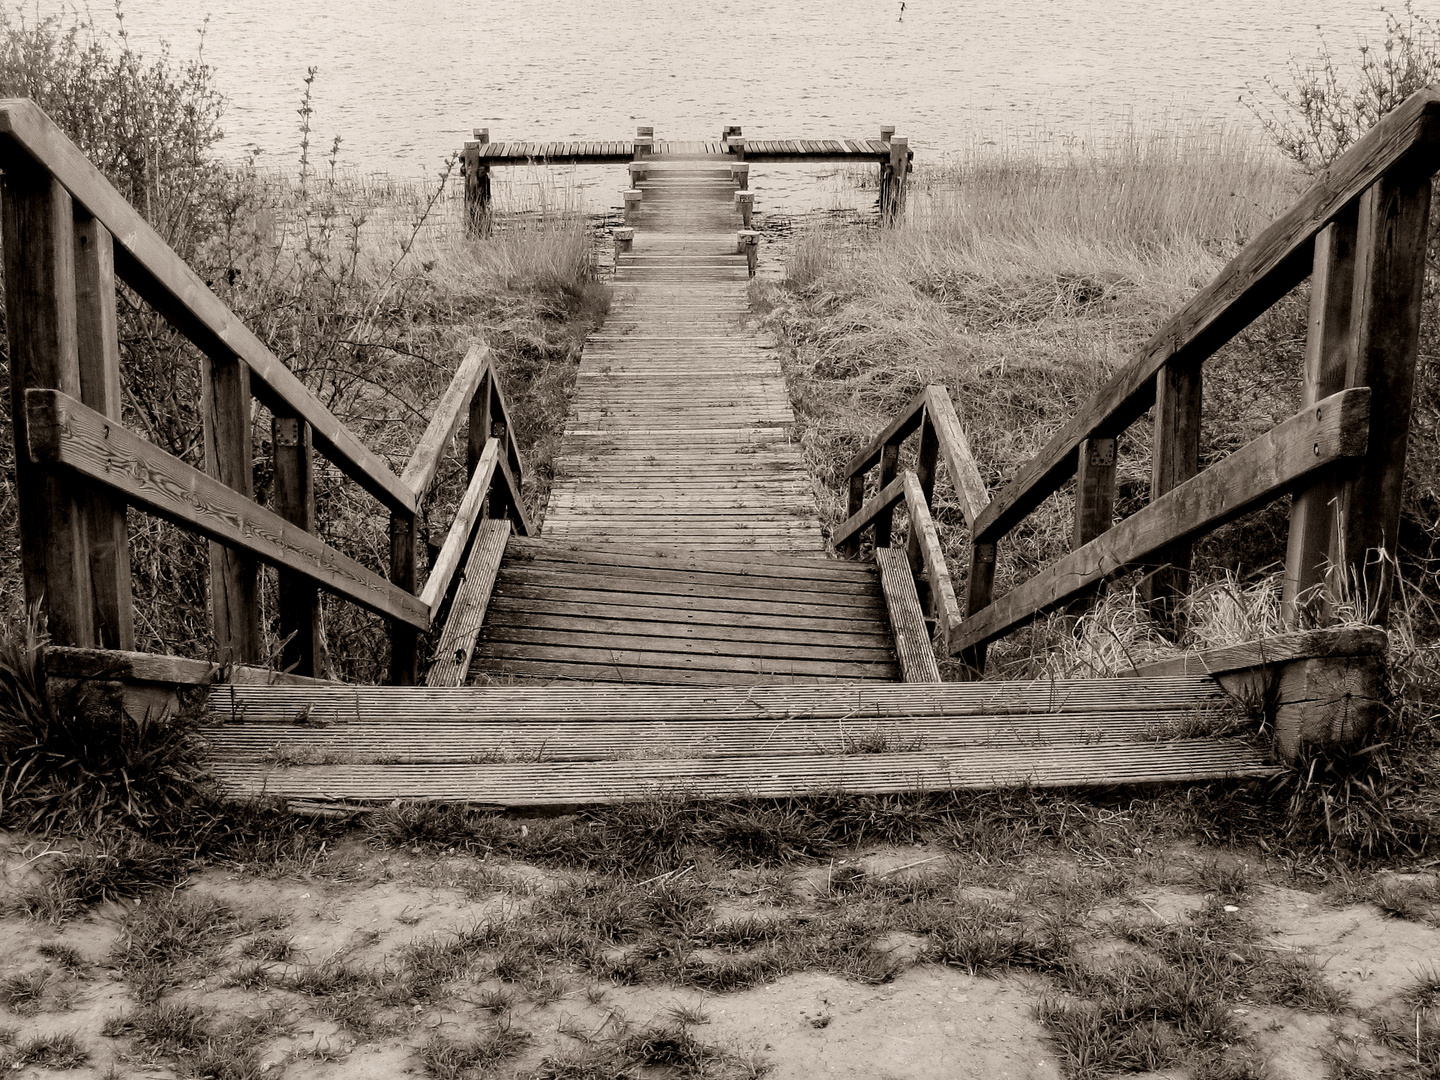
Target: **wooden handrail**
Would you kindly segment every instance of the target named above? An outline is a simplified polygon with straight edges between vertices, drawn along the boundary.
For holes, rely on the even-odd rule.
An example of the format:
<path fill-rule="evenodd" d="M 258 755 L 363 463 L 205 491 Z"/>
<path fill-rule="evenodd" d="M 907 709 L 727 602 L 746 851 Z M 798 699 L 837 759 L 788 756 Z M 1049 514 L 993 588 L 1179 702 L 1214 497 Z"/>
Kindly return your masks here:
<path fill-rule="evenodd" d="M 974 528 L 978 542 L 997 542 L 1075 473 L 1079 443 L 1093 435 L 1116 436 L 1154 404 L 1156 374 L 1167 365 L 1200 364 L 1310 273 L 1315 237 L 1382 177 L 1396 169 L 1414 169 L 1428 176 L 1440 165 L 1440 92 L 1432 88 L 1416 93 L 1381 121 L 1323 172 L 1292 208 L 1244 247 L 1219 274 L 1153 336 L 1144 348 L 1076 413 L 994 498 Z"/>
<path fill-rule="evenodd" d="M 272 412 L 294 414 L 312 426 L 316 445 L 339 469 L 390 508 L 413 513 L 416 507 L 415 495 L 381 459 L 362 444 L 236 316 L 146 222 L 76 146 L 33 101 L 26 99 L 0 99 L 0 166 L 6 171 L 44 170 L 63 186 L 75 203 L 105 227 L 115 240 L 115 270 L 135 291 L 180 330 L 206 355 L 217 360 L 243 362 L 255 377 L 254 391 Z"/>
<path fill-rule="evenodd" d="M 300 528 L 115 423 L 60 391 L 45 389 L 26 390 L 28 452 L 31 461 L 40 465 L 65 467 L 124 496 L 128 502 L 231 547 L 241 549 L 269 563 L 297 573 L 373 611 L 422 629 L 429 627 L 430 614 L 421 601 Z"/>
<path fill-rule="evenodd" d="M 393 679 L 414 681 L 418 635 L 431 629 L 488 502 L 512 519 L 521 534 L 532 531 L 521 497 L 521 457 L 498 374 L 483 343 L 468 350 L 402 478 L 366 448 L 232 313 L 32 101 L 0 100 L 0 168 L 3 172 L 4 255 L 22 563 L 28 600 L 44 603 L 52 637 L 61 646 L 134 649 L 125 507 L 131 504 L 211 539 L 210 604 L 218 660 L 226 667 L 263 661 L 259 565 L 267 562 L 279 570 L 282 663 L 302 674 L 314 674 L 321 651 L 319 587 L 389 618 Z M 124 429 L 119 410 L 120 363 L 116 313 L 116 277 L 123 279 L 200 349 L 204 472 Z M 391 512 L 391 563 L 388 581 L 316 537 L 313 448 L 379 499 Z M 444 452 L 468 408 L 467 491 L 423 594 L 417 589 L 418 513 Z M 269 507 L 255 502 L 251 396 L 272 410 L 273 474 Z"/>
<path fill-rule="evenodd" d="M 1370 433 L 1370 389 L 1348 389 L 1309 407 L 1151 503 L 968 618 L 949 642 L 952 651 L 972 650 L 1063 605 L 1175 543 L 1199 537 L 1292 490 L 1299 481 L 1336 463 L 1364 456 Z"/>

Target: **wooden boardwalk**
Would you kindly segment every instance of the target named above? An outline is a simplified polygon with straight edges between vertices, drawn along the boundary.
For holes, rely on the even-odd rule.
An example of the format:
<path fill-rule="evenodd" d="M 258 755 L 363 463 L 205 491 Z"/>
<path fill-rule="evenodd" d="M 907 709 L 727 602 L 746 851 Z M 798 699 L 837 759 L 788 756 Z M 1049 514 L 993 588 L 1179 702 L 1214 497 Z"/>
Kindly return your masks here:
<path fill-rule="evenodd" d="M 824 548 L 810 477 L 789 432 L 795 420 L 773 346 L 754 331 L 747 296 L 748 274 L 745 256 L 736 254 L 738 220 L 728 168 L 663 163 L 638 185 L 643 193 L 633 250 L 618 257 L 615 279 L 616 299 L 607 323 L 586 345 L 543 529 L 546 538 L 590 543 L 679 544 L 693 549 L 822 553 Z"/>

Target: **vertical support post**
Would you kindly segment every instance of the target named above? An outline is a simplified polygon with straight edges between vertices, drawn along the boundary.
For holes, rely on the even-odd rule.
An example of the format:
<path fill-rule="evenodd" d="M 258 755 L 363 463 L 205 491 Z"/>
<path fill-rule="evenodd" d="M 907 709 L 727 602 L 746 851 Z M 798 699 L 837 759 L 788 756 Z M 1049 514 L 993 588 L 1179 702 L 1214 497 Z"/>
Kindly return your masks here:
<path fill-rule="evenodd" d="M 1358 207 L 1354 207 L 1316 235 L 1302 392 L 1302 407 L 1309 407 L 1344 388 L 1355 349 L 1353 310 Z M 1295 493 L 1292 504 L 1286 566 L 1282 592 L 1282 618 L 1290 630 L 1331 622 L 1335 589 L 1325 589 L 1331 570 L 1340 567 L 1338 512 L 1341 486 L 1338 474 L 1321 475 Z"/>
<path fill-rule="evenodd" d="M 120 362 L 112 237 L 108 230 L 90 215 L 78 212 L 74 223 L 77 337 L 81 402 L 117 423 L 121 416 Z M 132 587 L 125 502 L 96 486 L 84 499 L 96 642 L 102 648 L 133 650 L 135 646 Z"/>
<path fill-rule="evenodd" d="M 627 166 L 630 182 L 630 189 L 638 187 L 639 182 L 644 181 L 648 176 L 648 164 L 643 161 L 631 161 Z"/>
<path fill-rule="evenodd" d="M 908 138 L 895 137 L 890 140 L 889 185 L 889 196 L 886 221 L 892 223 L 898 221 L 904 207 L 906 184 L 909 168 Z"/>
<path fill-rule="evenodd" d="M 897 477 L 900 445 L 898 442 L 886 444 L 882 449 L 879 476 L 879 489 L 882 490 Z M 891 546 L 891 536 L 893 524 L 893 507 L 884 510 L 876 516 L 874 526 L 874 543 L 877 548 Z"/>
<path fill-rule="evenodd" d="M 865 492 L 865 472 L 861 471 L 849 477 L 846 518 L 853 517 L 863 507 Z M 842 542 L 838 547 L 838 553 L 847 557 L 853 557 L 858 553 L 860 538 L 857 534 Z"/>
<path fill-rule="evenodd" d="M 758 261 L 759 233 L 749 229 L 737 232 L 737 252 L 746 255 L 749 276 L 753 277 L 757 271 Z"/>
<path fill-rule="evenodd" d="M 51 638 L 58 644 L 81 646 L 95 645 L 94 604 L 83 507 L 76 495 L 77 484 L 29 461 L 25 391 L 31 388 L 54 388 L 79 399 L 81 394 L 76 315 L 75 245 L 72 201 L 63 187 L 48 174 L 7 168 L 3 181 L 3 235 L 6 318 L 9 350 L 17 499 L 23 577 L 28 605 L 43 605 Z"/>
<path fill-rule="evenodd" d="M 617 265 L 619 261 L 619 256 L 632 250 L 635 229 L 627 226 L 614 229 L 613 234 L 614 247 Z"/>
<path fill-rule="evenodd" d="M 736 163 L 731 165 L 731 176 L 740 191 L 744 191 L 748 189 L 748 180 L 750 167 L 748 163 Z"/>
<path fill-rule="evenodd" d="M 634 147 L 634 160 L 639 161 L 653 155 L 654 139 L 654 126 L 638 126 Z"/>
<path fill-rule="evenodd" d="M 393 584 L 413 594 L 417 590 L 418 572 L 417 562 L 418 530 L 416 514 L 394 511 L 391 516 L 390 529 L 390 579 Z M 419 659 L 419 633 L 416 628 L 397 620 L 390 622 L 390 637 L 391 653 L 389 679 L 393 685 L 415 685 L 418 677 Z"/>
<path fill-rule="evenodd" d="M 630 221 L 637 217 L 640 210 L 643 194 L 641 189 L 630 188 L 622 191 L 622 196 L 624 208 L 624 220 Z"/>
<path fill-rule="evenodd" d="M 1158 371 L 1154 420 L 1151 499 L 1155 500 L 1198 473 L 1202 390 L 1202 367 L 1197 361 L 1176 362 L 1172 360 Z M 1190 543 L 1171 545 L 1156 558 L 1157 567 L 1141 581 L 1141 594 L 1155 620 L 1177 633 L 1182 624 L 1181 602 L 1189 590 L 1192 549 Z"/>
<path fill-rule="evenodd" d="M 272 494 L 273 508 L 278 515 L 308 532 L 315 532 L 316 522 L 313 476 L 313 443 L 310 425 L 295 415 L 275 414 L 272 419 L 273 485 Z M 281 668 L 299 675 L 314 676 L 320 673 L 322 652 L 319 590 L 316 585 L 304 576 L 281 568 L 278 572 L 278 607 L 280 634 L 282 639 Z"/>
<path fill-rule="evenodd" d="M 972 543 L 965 612 L 967 617 L 973 615 L 988 606 L 992 601 L 996 568 L 997 546 L 996 542 Z M 960 656 L 963 666 L 963 676 L 968 682 L 978 679 L 983 675 L 987 656 L 987 645 L 982 645 L 963 651 Z"/>
<path fill-rule="evenodd" d="M 492 383 L 494 379 L 493 368 L 487 367 L 476 390 L 470 401 L 467 428 L 467 460 L 466 473 L 467 479 L 473 475 L 484 449 L 485 444 L 491 433 L 491 409 Z"/>
<path fill-rule="evenodd" d="M 205 357 L 202 361 L 202 415 L 207 473 L 249 499 L 254 498 L 251 435 L 250 368 L 234 356 L 226 358 Z M 263 658 L 260 619 L 258 562 L 252 557 L 219 543 L 210 543 L 211 616 L 218 660 L 222 665 L 259 663 Z"/>
<path fill-rule="evenodd" d="M 488 165 L 481 164 L 479 153 L 481 142 L 466 142 L 464 149 L 466 229 L 467 236 L 484 235 L 488 230 L 491 196 L 490 172 Z"/>
<path fill-rule="evenodd" d="M 939 448 L 939 440 L 927 407 L 922 419 L 915 471 L 918 482 L 927 506 L 933 506 L 933 497 Z M 906 551 L 907 560 L 912 569 L 923 566 L 920 534 L 912 522 L 907 540 Z M 930 615 L 934 615 L 934 598 L 930 592 L 928 578 L 922 573 L 916 572 L 916 589 L 924 609 Z"/>
<path fill-rule="evenodd" d="M 1431 193 L 1430 176 L 1416 169 L 1396 169 L 1379 180 L 1361 197 L 1357 227 L 1355 288 L 1352 315 L 1356 328 L 1356 346 L 1347 371 L 1346 385 L 1370 387 L 1372 424 L 1368 452 L 1340 491 L 1341 553 L 1348 581 L 1372 621 L 1382 625 L 1387 621 L 1394 581 L 1408 435 L 1412 415 Z"/>
<path fill-rule="evenodd" d="M 731 139 L 729 144 L 737 162 L 741 163 L 745 162 L 746 140 L 742 137 L 736 137 Z"/>
<path fill-rule="evenodd" d="M 754 200 L 754 193 L 747 191 L 735 191 L 734 200 L 740 213 L 742 224 L 745 229 L 751 229 Z"/>
<path fill-rule="evenodd" d="M 1092 437 L 1079 444 L 1076 483 L 1076 501 L 1072 542 L 1072 550 L 1078 549 L 1110 529 L 1113 523 L 1113 511 L 1116 488 L 1117 452 L 1117 439 L 1109 437 Z M 1095 596 L 1091 595 L 1075 601 L 1066 608 L 1070 616 L 1082 615 L 1093 607 Z"/>
<path fill-rule="evenodd" d="M 893 195 L 893 171 L 890 158 L 888 154 L 880 159 L 879 168 L 879 210 L 882 224 L 891 220 Z M 880 141 L 885 144 L 888 151 L 896 130 L 893 125 L 885 125 L 880 128 Z"/>
<path fill-rule="evenodd" d="M 741 126 L 732 124 L 724 127 L 721 139 L 722 143 L 728 143 L 732 138 L 739 137 L 743 134 Z"/>

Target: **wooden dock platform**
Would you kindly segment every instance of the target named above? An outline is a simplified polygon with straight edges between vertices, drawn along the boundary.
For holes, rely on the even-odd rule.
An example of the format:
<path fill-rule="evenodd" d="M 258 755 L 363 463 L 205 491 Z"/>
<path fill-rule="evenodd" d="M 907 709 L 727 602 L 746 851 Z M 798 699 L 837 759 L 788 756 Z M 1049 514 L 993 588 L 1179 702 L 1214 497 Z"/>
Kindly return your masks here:
<path fill-rule="evenodd" d="M 836 161 L 871 162 L 890 159 L 891 143 L 880 139 L 833 139 L 823 140 L 767 139 L 763 140 L 688 141 L 663 140 L 645 144 L 648 157 L 655 159 L 686 160 L 723 159 L 773 163 L 794 163 Z M 635 159 L 636 141 L 485 141 L 477 144 L 475 155 L 481 165 L 563 165 L 622 164 Z"/>

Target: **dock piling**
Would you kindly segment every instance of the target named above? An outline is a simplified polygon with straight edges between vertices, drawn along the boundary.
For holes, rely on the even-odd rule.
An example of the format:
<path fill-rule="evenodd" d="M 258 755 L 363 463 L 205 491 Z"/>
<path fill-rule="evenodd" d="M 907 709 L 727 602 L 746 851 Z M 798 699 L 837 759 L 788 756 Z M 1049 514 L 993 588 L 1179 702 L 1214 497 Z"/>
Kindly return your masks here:
<path fill-rule="evenodd" d="M 623 191 L 622 196 L 624 203 L 624 216 L 626 221 L 630 221 L 634 215 L 637 215 L 640 209 L 643 192 L 639 189 L 631 188 Z"/>
<path fill-rule="evenodd" d="M 748 228 L 737 232 L 737 252 L 746 254 L 749 274 L 752 278 L 756 272 L 758 260 L 758 247 L 760 235 L 757 231 Z"/>
<path fill-rule="evenodd" d="M 748 179 L 750 166 L 746 163 L 737 163 L 731 165 L 731 177 L 741 191 L 748 189 Z"/>
<path fill-rule="evenodd" d="M 475 134 L 487 136 L 483 140 L 466 142 L 463 153 L 465 222 L 467 236 L 480 236 L 488 232 L 489 227 L 491 192 L 490 166 L 481 164 L 479 151 L 483 142 L 488 142 L 488 131 L 479 128 Z"/>
<path fill-rule="evenodd" d="M 627 225 L 613 229 L 613 236 L 615 251 L 618 261 L 618 256 L 623 253 L 628 252 L 632 249 L 635 229 Z"/>
<path fill-rule="evenodd" d="M 744 228 L 748 230 L 751 226 L 751 220 L 754 203 L 754 192 L 748 191 L 735 191 L 734 200 L 739 211 Z"/>

